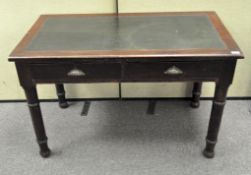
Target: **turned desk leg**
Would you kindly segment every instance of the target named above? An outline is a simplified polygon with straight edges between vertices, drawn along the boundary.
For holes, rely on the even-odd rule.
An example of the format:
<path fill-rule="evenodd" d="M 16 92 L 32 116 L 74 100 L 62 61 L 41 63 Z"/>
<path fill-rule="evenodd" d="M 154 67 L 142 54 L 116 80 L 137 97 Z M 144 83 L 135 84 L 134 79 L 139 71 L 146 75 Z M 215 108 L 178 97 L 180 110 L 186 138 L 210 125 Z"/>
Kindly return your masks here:
<path fill-rule="evenodd" d="M 63 84 L 56 84 L 55 87 L 56 85 L 56 89 L 59 102 L 59 106 L 62 108 L 67 108 L 69 106 L 65 98 L 65 92 Z"/>
<path fill-rule="evenodd" d="M 215 153 L 214 154 L 214 149 L 217 142 L 217 139 L 220 126 L 226 99 L 227 89 L 228 91 L 228 86 L 224 85 L 218 85 L 220 84 L 216 85 L 215 95 L 214 97 L 212 109 L 209 123 L 207 136 L 206 139 L 206 146 L 203 152 L 204 156 L 208 158 L 213 158 Z"/>
<path fill-rule="evenodd" d="M 44 125 L 41 112 L 38 98 L 36 88 L 34 85 L 33 87 L 25 88 L 24 89 L 26 95 L 27 101 L 31 116 L 32 121 L 36 136 L 37 140 L 40 150 L 40 155 L 45 158 L 50 156 L 50 150 L 47 144 L 47 137 L 45 131 Z"/>
<path fill-rule="evenodd" d="M 200 104 L 200 99 L 202 84 L 202 82 L 195 82 L 193 87 L 192 96 L 191 107 L 196 108 L 198 108 Z"/>

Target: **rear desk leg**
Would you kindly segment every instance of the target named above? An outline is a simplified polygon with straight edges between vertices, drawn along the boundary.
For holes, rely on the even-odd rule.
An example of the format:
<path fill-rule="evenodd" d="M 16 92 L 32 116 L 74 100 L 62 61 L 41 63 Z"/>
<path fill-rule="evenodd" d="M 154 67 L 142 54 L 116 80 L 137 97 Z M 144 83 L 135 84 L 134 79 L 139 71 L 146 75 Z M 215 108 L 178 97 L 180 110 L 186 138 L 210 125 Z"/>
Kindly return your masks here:
<path fill-rule="evenodd" d="M 67 108 L 69 106 L 65 98 L 65 92 L 63 84 L 56 84 L 55 87 L 56 85 L 57 97 L 58 95 L 59 106 L 62 108 Z"/>
<path fill-rule="evenodd" d="M 200 104 L 200 99 L 202 84 L 202 82 L 195 82 L 193 87 L 192 96 L 191 107 L 196 108 L 198 108 Z"/>

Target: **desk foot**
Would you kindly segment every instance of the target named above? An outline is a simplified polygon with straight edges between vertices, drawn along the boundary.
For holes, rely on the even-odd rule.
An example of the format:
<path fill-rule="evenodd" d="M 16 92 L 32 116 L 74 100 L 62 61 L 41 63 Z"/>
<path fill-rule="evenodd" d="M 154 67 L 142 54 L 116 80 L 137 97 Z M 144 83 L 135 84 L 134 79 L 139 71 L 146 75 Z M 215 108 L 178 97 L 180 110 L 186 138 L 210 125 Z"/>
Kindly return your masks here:
<path fill-rule="evenodd" d="M 214 158 L 215 153 L 214 152 L 210 152 L 206 150 L 204 150 L 203 153 L 204 157 L 209 158 Z"/>
<path fill-rule="evenodd" d="M 66 102 L 62 102 L 64 103 L 59 103 L 59 107 L 63 109 L 67 108 L 68 106 L 69 108 L 69 104 Z"/>
<path fill-rule="evenodd" d="M 41 149 L 40 153 L 41 157 L 46 158 L 50 157 L 51 153 L 50 149 L 46 150 L 44 150 L 42 151 Z"/>
<path fill-rule="evenodd" d="M 206 142 L 206 146 L 204 150 L 203 151 L 203 155 L 207 158 L 213 158 L 215 155 L 214 149 L 216 144 L 216 142 L 207 140 Z"/>
<path fill-rule="evenodd" d="M 191 107 L 194 108 L 198 108 L 200 105 L 199 101 L 195 102 L 196 101 L 192 101 L 190 104 Z"/>
<path fill-rule="evenodd" d="M 46 136 L 45 140 L 38 140 L 38 144 L 40 149 L 40 153 L 41 157 L 46 158 L 50 156 L 51 152 L 48 146 L 47 142 L 47 138 Z"/>

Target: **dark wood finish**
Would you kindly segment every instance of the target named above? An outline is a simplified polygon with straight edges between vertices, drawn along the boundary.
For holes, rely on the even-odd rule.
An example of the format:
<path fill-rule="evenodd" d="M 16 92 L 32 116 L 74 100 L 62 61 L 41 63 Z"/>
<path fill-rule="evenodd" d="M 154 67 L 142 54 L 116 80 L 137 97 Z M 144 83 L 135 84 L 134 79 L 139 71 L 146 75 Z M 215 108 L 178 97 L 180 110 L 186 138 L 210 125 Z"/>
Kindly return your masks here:
<path fill-rule="evenodd" d="M 234 62 L 234 60 L 222 61 L 199 61 L 167 62 L 159 62 L 156 58 L 156 62 L 138 61 L 132 62 L 128 62 L 125 67 L 124 77 L 124 81 L 136 81 L 134 82 L 141 81 L 151 82 L 154 81 L 184 81 L 188 80 L 197 81 L 201 80 L 206 81 L 217 81 L 223 72 L 224 71 L 224 67 L 228 65 L 228 63 Z M 165 72 L 169 69 L 174 67 L 183 71 L 179 74 L 166 74 Z"/>
<path fill-rule="evenodd" d="M 209 123 L 207 136 L 206 139 L 206 146 L 203 152 L 204 156 L 208 158 L 213 158 L 215 154 L 214 150 L 215 144 L 216 146 L 218 134 L 222 118 L 223 110 L 225 105 L 227 90 L 229 86 L 229 84 L 223 84 L 219 83 L 216 85 L 215 96 L 213 101 L 213 105 L 210 119 Z"/>
<path fill-rule="evenodd" d="M 200 99 L 202 84 L 201 82 L 195 82 L 193 87 L 192 96 L 191 107 L 196 108 L 198 108 L 200 104 Z"/>
<path fill-rule="evenodd" d="M 35 36 L 41 27 L 48 18 L 53 17 L 64 18 L 70 16 L 78 16 L 82 17 L 91 16 L 117 16 L 117 14 L 76 14 L 68 15 L 70 14 L 48 15 L 41 15 L 37 21 L 14 50 L 11 54 L 9 58 L 10 61 L 18 61 L 30 59 L 36 59 L 38 60 L 42 58 L 43 60 L 48 59 L 58 58 L 61 60 L 65 59 L 80 58 L 84 58 L 88 59 L 93 58 L 118 58 L 122 57 L 127 58 L 143 58 L 162 57 L 167 59 L 170 57 L 182 57 L 186 58 L 195 57 L 201 57 L 201 59 L 211 57 L 221 57 L 221 59 L 238 58 L 242 58 L 243 55 L 238 46 L 232 38 L 228 31 L 224 26 L 215 12 L 166 12 L 162 13 L 120 13 L 119 16 L 140 16 L 145 15 L 154 16 L 162 15 L 171 16 L 178 15 L 182 16 L 191 15 L 207 15 L 210 19 L 212 23 L 219 33 L 221 38 L 225 43 L 227 47 L 226 49 L 216 49 L 212 48 L 206 49 L 177 49 L 179 50 L 171 49 L 161 49 L 139 50 L 94 50 L 82 51 L 84 50 L 66 51 L 61 50 L 59 51 L 26 51 L 25 48 L 31 41 Z M 240 54 L 232 54 L 231 51 L 238 51 Z"/>
<path fill-rule="evenodd" d="M 120 80 L 121 76 L 120 73 L 120 66 L 122 66 L 118 63 L 103 62 L 99 63 L 92 62 L 92 63 L 75 62 L 71 63 L 67 62 L 56 62 L 52 63 L 48 63 L 30 64 L 29 66 L 32 76 L 33 80 L 40 83 L 48 83 L 53 82 L 56 80 L 60 82 L 97 82 L 116 81 Z M 75 75 L 77 76 L 71 75 L 73 76 L 67 75 L 73 70 L 78 70 L 83 72 L 83 75 Z"/>
<path fill-rule="evenodd" d="M 25 92 L 26 97 L 30 112 L 33 125 L 37 139 L 38 144 L 40 148 L 40 155 L 45 158 L 50 156 L 50 149 L 48 148 L 47 141 L 47 137 L 45 131 L 44 125 L 41 112 L 36 90 L 35 86 L 33 87 L 28 87 L 30 88 L 23 87 Z"/>
<path fill-rule="evenodd" d="M 65 92 L 63 84 L 57 84 L 55 85 L 56 89 L 59 103 L 59 105 L 62 109 L 63 108 L 67 108 L 69 106 L 65 98 Z"/>
<path fill-rule="evenodd" d="M 55 15 L 42 15 L 33 27 L 12 53 L 9 60 L 15 62 L 21 86 L 24 88 L 29 106 L 34 127 L 42 156 L 47 157 L 50 153 L 48 146 L 43 122 L 36 90 L 36 83 L 53 83 L 57 84 L 58 92 L 64 92 L 62 84 L 67 83 L 109 82 L 156 82 L 179 81 L 188 81 L 195 82 L 193 92 L 193 105 L 198 107 L 199 99 L 199 94 L 201 90 L 201 83 L 204 81 L 212 81 L 216 83 L 216 88 L 206 141 L 206 147 L 203 153 L 206 157 L 211 158 L 214 156 L 214 147 L 216 143 L 219 130 L 228 87 L 232 82 L 237 59 L 243 57 L 242 53 L 228 32 L 214 12 L 202 12 L 180 13 L 177 12 L 173 13 L 152 13 L 147 15 L 186 15 L 191 14 L 196 15 L 207 14 L 213 24 L 227 47 L 227 50 L 205 49 L 191 50 L 187 49 L 183 50 L 141 50 L 119 51 L 110 50 L 108 51 L 74 51 L 28 52 L 24 50 L 25 46 L 29 43 L 43 24 L 45 19 Z M 67 15 L 57 15 L 55 16 L 61 18 L 69 16 Z M 132 16 L 143 14 L 119 14 Z M 82 17 L 96 15 L 76 15 Z M 231 51 L 235 51 L 240 54 L 232 54 Z M 58 100 L 64 103 L 65 99 Z M 155 109 L 151 107 L 151 113 Z M 115 14 L 105 14 L 111 16 Z"/>

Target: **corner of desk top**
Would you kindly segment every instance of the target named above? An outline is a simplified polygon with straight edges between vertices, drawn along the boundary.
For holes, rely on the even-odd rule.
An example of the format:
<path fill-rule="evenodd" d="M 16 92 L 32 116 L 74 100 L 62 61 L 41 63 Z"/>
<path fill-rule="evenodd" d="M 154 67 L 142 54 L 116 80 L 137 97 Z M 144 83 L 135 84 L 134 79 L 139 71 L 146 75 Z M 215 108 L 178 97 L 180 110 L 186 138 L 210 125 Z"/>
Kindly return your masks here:
<path fill-rule="evenodd" d="M 8 59 L 9 62 L 14 62 L 15 61 L 17 57 L 16 56 L 15 51 L 17 47 L 9 54 Z"/>

